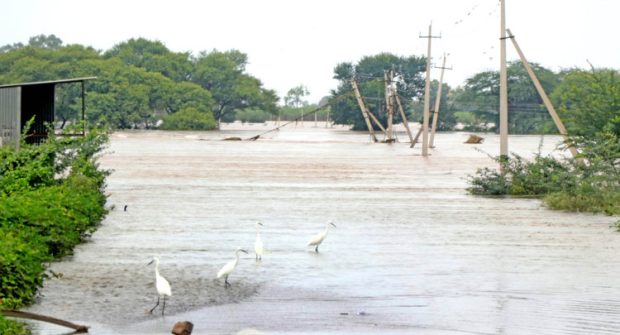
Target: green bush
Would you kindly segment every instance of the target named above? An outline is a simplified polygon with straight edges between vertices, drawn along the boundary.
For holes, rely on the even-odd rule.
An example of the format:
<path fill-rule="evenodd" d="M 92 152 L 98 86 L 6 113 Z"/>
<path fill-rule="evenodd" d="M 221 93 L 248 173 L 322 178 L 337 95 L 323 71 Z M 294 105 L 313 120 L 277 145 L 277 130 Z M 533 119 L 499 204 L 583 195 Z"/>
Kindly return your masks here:
<path fill-rule="evenodd" d="M 68 253 L 77 244 L 81 242 L 83 236 L 93 230 L 96 224 L 105 214 L 103 207 L 105 199 L 94 181 L 83 176 L 70 176 L 62 185 L 46 187 L 16 195 L 0 200 L 0 227 L 7 229 L 14 229 L 27 230 L 40 237 L 52 256 L 59 257 Z"/>
<path fill-rule="evenodd" d="M 96 156 L 103 148 L 108 138 L 105 134 L 92 131 L 82 138 L 49 138 L 46 142 L 36 146 L 22 144 L 20 151 L 5 147 L 0 147 L 0 237 L 0 309 L 19 308 L 33 302 L 38 289 L 42 286 L 45 278 L 45 263 L 71 253 L 74 246 L 79 243 L 94 230 L 106 213 L 104 190 L 106 177 L 108 172 L 101 169 L 96 162 Z M 20 325 L 0 317 L 0 334 L 28 334 L 27 330 Z"/>
<path fill-rule="evenodd" d="M 585 192 L 563 193 L 554 193 L 547 195 L 544 199 L 545 203 L 552 209 L 591 212 L 603 212 L 609 215 L 620 215 L 620 191 L 616 190 L 600 190 L 597 192 Z"/>
<path fill-rule="evenodd" d="M 43 144 L 40 148 L 28 146 L 18 151 L 11 150 L 7 147 L 3 147 L 0 151 L 0 190 L 6 194 L 10 194 L 35 188 L 40 186 L 49 185 L 55 183 L 54 177 L 55 173 L 54 166 L 54 156 L 55 148 Z"/>
<path fill-rule="evenodd" d="M 13 308 L 20 307 L 32 302 L 34 298 L 38 288 L 42 286 L 44 275 L 44 269 L 43 262 L 47 261 L 51 259 L 46 250 L 44 244 L 38 243 L 40 240 L 29 232 L 23 233 L 0 227 L 0 232 L 3 237 L 0 241 L 0 309 Z"/>
<path fill-rule="evenodd" d="M 189 107 L 181 110 L 175 113 L 167 115 L 163 120 L 163 122 L 159 128 L 166 130 L 211 130 L 216 128 L 216 122 L 212 113 L 201 112 L 196 109 L 197 108 Z"/>
<path fill-rule="evenodd" d="M 31 334 L 31 333 L 25 324 L 15 321 L 7 319 L 0 315 L 0 334 L 7 335 L 27 335 Z"/>
<path fill-rule="evenodd" d="M 469 176 L 469 186 L 467 190 L 472 194 L 481 195 L 522 195 L 536 197 L 543 197 L 544 201 L 550 208 L 575 211 L 602 212 L 611 215 L 620 215 L 620 174 L 615 166 L 617 161 L 614 155 L 607 155 L 612 159 L 605 159 L 600 155 L 593 155 L 586 148 L 583 157 L 587 157 L 586 161 L 570 160 L 559 160 L 552 157 L 543 157 L 538 155 L 531 161 L 526 161 L 516 154 L 502 162 L 499 158 L 495 159 L 503 168 L 503 174 L 499 171 L 487 168 L 479 169 L 474 176 Z"/>
<path fill-rule="evenodd" d="M 507 169 L 510 179 L 510 186 L 509 193 L 515 195 L 537 196 L 573 188 L 575 184 L 575 177 L 571 173 L 571 166 L 552 157 L 535 156 L 534 160 L 530 162 L 525 162 L 523 158 L 515 154 L 508 162 Z"/>
<path fill-rule="evenodd" d="M 506 195 L 510 193 L 510 184 L 505 175 L 502 175 L 499 171 L 488 168 L 481 169 L 478 169 L 475 176 L 469 176 L 469 180 L 470 187 L 467 188 L 468 192 L 475 195 Z"/>

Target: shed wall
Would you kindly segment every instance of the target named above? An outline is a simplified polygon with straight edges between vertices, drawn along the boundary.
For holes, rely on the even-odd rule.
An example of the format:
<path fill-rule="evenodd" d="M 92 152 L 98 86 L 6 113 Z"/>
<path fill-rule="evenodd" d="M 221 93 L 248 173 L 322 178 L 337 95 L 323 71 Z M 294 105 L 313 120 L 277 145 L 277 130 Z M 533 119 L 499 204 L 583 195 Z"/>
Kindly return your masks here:
<path fill-rule="evenodd" d="M 0 88 L 0 146 L 5 145 L 13 145 L 18 146 L 20 138 L 21 118 L 21 87 L 8 87 L 6 88 Z"/>

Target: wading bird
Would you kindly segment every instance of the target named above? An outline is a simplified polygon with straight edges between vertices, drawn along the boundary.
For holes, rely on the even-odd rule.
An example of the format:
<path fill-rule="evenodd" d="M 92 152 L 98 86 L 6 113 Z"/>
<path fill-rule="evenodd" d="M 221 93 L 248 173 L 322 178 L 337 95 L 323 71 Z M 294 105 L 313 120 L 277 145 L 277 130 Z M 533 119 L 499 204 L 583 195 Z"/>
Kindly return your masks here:
<path fill-rule="evenodd" d="M 164 277 L 160 275 L 159 270 L 159 264 L 160 262 L 158 257 L 154 257 L 148 264 L 149 265 L 155 262 L 155 268 L 156 288 L 158 293 L 158 297 L 156 305 L 148 312 L 152 314 L 153 310 L 158 306 L 160 301 L 160 297 L 164 296 L 163 297 L 162 315 L 164 315 L 166 299 L 166 296 L 171 296 L 171 288 L 169 283 Z"/>
<path fill-rule="evenodd" d="M 233 272 L 239 260 L 239 252 L 243 252 L 247 254 L 247 251 L 243 249 L 239 248 L 237 248 L 235 252 L 235 259 L 231 261 L 226 264 L 218 271 L 217 276 L 218 279 L 222 277 L 223 275 L 225 278 L 225 287 L 232 285 L 227 281 L 229 274 Z"/>
<path fill-rule="evenodd" d="M 263 226 L 263 225 L 259 220 L 256 225 L 256 240 L 254 246 L 255 251 L 256 255 L 256 261 L 261 260 L 262 260 L 262 256 L 264 249 L 262 241 L 260 235 L 260 227 L 258 226 Z"/>
<path fill-rule="evenodd" d="M 321 244 L 326 237 L 328 233 L 328 230 L 330 225 L 334 227 L 336 227 L 336 225 L 330 221 L 326 225 L 326 227 L 324 231 L 316 235 L 310 239 L 307 245 L 310 246 L 315 246 L 315 252 L 319 253 L 318 252 L 319 245 Z"/>

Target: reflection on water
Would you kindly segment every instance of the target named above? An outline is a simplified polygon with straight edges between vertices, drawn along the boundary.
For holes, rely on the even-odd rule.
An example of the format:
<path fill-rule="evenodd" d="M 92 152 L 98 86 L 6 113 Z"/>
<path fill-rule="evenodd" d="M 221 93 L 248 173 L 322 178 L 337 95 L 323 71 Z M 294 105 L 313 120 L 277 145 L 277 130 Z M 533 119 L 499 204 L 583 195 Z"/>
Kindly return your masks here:
<path fill-rule="evenodd" d="M 467 134 L 439 134 L 431 157 L 421 158 L 419 146 L 412 150 L 405 142 L 392 145 L 370 143 L 367 135 L 339 129 L 314 128 L 309 125 L 267 134 L 257 141 L 220 141 L 227 136 L 250 137 L 270 128 L 255 126 L 218 132 L 114 132 L 109 151 L 102 159 L 102 165 L 114 171 L 108 180 L 109 204 L 115 206 L 89 243 L 79 246 L 73 256 L 51 266 L 64 277 L 47 281 L 41 301 L 30 310 L 91 325 L 91 334 L 168 334 L 175 321 L 191 320 L 196 334 L 259 331 L 265 333 L 400 333 L 443 334 L 607 334 L 620 332 L 620 286 L 615 284 L 620 274 L 620 236 L 609 227 L 612 217 L 549 211 L 533 199 L 495 199 L 466 195 L 466 176 L 479 167 L 495 164 L 485 154 L 497 154 L 499 138 L 488 134 L 483 145 L 464 145 Z M 214 278 L 218 269 L 233 257 L 237 246 L 253 250 L 256 220 L 264 222 L 260 233 L 266 249 L 262 262 L 256 263 L 254 254 L 243 255 L 235 272 L 228 278 L 233 287 L 224 290 L 223 281 Z M 166 304 L 166 318 L 145 313 L 156 303 L 153 267 L 146 265 L 153 255 L 161 256 L 160 272 L 171 282 L 173 295 Z M 540 136 L 516 136 L 510 139 L 510 150 L 527 156 L 539 150 Z M 310 237 L 323 230 L 328 219 L 336 223 L 317 254 L 306 243 Z M 544 137 L 542 151 L 552 152 L 558 137 Z M 57 334 L 63 330 L 40 325 L 39 334 Z"/>

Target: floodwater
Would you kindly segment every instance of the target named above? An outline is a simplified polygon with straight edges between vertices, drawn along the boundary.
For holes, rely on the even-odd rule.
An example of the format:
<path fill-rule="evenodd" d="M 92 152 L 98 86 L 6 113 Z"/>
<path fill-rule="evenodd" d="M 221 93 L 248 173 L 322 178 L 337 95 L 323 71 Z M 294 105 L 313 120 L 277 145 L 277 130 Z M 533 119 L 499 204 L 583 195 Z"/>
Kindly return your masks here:
<path fill-rule="evenodd" d="M 419 147 L 411 149 L 407 143 L 371 144 L 367 135 L 340 128 L 315 128 L 310 123 L 267 134 L 256 141 L 221 141 L 228 136 L 250 137 L 270 128 L 263 126 L 230 127 L 220 132 L 117 132 L 111 135 L 111 144 L 100 163 L 113 171 L 108 181 L 108 206 L 115 206 L 90 240 L 76 249 L 74 255 L 50 266 L 63 277 L 47 279 L 40 301 L 28 310 L 91 326 L 91 334 L 169 334 L 175 321 L 189 320 L 194 324 L 194 334 L 615 334 L 620 333 L 620 235 L 610 226 L 616 219 L 601 215 L 579 214 L 546 210 L 538 199 L 474 197 L 466 194 L 467 176 L 479 167 L 495 165 L 486 155 L 498 153 L 498 137 L 486 134 L 483 145 L 465 145 L 466 133 L 438 134 L 430 157 L 421 157 Z M 147 312 L 156 302 L 153 265 L 146 265 L 155 254 L 161 258 L 160 273 L 171 282 L 173 296 L 167 300 L 165 317 Z M 553 151 L 559 137 L 512 136 L 509 150 L 526 156 Z M 227 288 L 214 276 L 220 267 L 233 258 L 236 247 L 248 248 L 229 280 L 233 286 Z M 336 224 L 316 254 L 306 243 L 310 237 L 322 230 L 330 219 Z M 262 221 L 261 235 L 267 251 L 260 263 L 254 260 L 255 221 Z M 65 334 L 67 329 L 36 323 L 37 334 Z"/>

